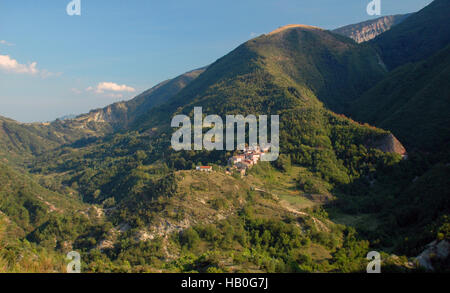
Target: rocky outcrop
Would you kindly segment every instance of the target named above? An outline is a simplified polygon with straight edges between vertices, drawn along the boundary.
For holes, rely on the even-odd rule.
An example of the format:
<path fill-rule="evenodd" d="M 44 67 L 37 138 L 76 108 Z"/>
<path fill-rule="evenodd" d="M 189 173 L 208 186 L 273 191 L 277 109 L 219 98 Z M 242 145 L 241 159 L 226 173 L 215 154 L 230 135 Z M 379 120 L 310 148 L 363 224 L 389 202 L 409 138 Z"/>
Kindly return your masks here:
<path fill-rule="evenodd" d="M 386 153 L 395 153 L 404 156 L 408 153 L 407 152 L 403 145 L 401 143 L 393 134 L 389 133 L 375 140 L 368 143 L 369 147 L 378 149 Z"/>
<path fill-rule="evenodd" d="M 407 18 L 410 14 L 400 15 L 387 16 L 367 21 L 361 23 L 355 24 L 350 25 L 339 28 L 332 32 L 349 37 L 353 39 L 359 43 L 365 42 L 375 38 L 377 36 L 390 29 L 395 25 L 400 23 Z"/>
<path fill-rule="evenodd" d="M 147 111 L 165 102 L 183 89 L 188 84 L 206 70 L 206 67 L 194 70 L 181 75 L 173 79 L 165 81 L 159 84 L 128 101 L 118 102 L 107 106 L 103 108 L 90 111 L 89 113 L 80 115 L 72 119 L 67 119 L 63 122 L 66 126 L 73 124 L 79 127 L 88 128 L 90 123 L 105 123 L 110 125 L 115 129 L 125 129 L 132 123 Z"/>
<path fill-rule="evenodd" d="M 113 123 L 111 124 L 120 123 L 124 123 L 127 119 L 127 107 L 125 102 L 120 102 L 108 106 L 102 109 L 94 110 L 86 114 L 81 115 L 71 120 L 77 121 L 83 123 L 95 122 L 99 123 Z"/>
<path fill-rule="evenodd" d="M 434 260 L 444 260 L 449 256 L 450 252 L 450 244 L 447 240 L 443 240 L 439 242 L 434 240 L 432 243 L 428 244 L 426 249 L 420 255 L 416 257 L 416 261 L 418 265 L 426 270 L 431 271 L 435 271 L 432 262 Z"/>

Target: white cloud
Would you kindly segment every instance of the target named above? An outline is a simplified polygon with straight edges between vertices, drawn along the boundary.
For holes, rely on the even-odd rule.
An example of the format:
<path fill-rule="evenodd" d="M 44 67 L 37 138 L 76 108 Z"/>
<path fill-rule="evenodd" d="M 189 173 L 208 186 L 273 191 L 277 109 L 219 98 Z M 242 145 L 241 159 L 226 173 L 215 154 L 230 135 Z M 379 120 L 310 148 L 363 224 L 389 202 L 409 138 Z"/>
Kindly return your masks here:
<path fill-rule="evenodd" d="M 39 71 L 37 68 L 37 62 L 31 62 L 33 63 L 27 65 L 23 64 L 20 64 L 17 60 L 13 59 L 8 55 L 0 55 L 0 69 L 11 72 L 16 73 L 26 74 L 30 74 L 34 75 L 38 73 Z"/>
<path fill-rule="evenodd" d="M 18 74 L 23 74 L 38 75 L 44 78 L 55 76 L 59 76 L 63 73 L 53 73 L 46 70 L 39 70 L 37 67 L 37 62 L 33 62 L 28 64 L 22 64 L 8 55 L 0 55 L 0 70 L 1 70 Z"/>
<path fill-rule="evenodd" d="M 85 90 L 90 91 L 94 91 L 94 92 L 99 94 L 103 94 L 106 92 L 111 92 L 115 93 L 120 92 L 127 92 L 131 93 L 136 91 L 135 89 L 129 86 L 125 85 L 121 85 L 111 82 L 101 82 L 95 87 L 90 86 Z M 111 95 L 111 94 L 112 93 L 108 94 Z"/>
<path fill-rule="evenodd" d="M 0 40 L 0 45 L 13 46 L 14 46 L 14 44 L 6 41 L 4 40 Z"/>

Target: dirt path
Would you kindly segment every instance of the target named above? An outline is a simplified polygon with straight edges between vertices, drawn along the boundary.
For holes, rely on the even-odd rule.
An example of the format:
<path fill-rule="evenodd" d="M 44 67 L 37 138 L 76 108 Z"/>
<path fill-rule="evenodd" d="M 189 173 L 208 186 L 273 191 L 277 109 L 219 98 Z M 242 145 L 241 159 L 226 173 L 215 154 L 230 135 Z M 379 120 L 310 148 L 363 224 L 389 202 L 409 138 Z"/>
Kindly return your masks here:
<path fill-rule="evenodd" d="M 313 221 L 318 229 L 322 231 L 329 232 L 330 232 L 330 229 L 320 220 L 307 213 L 300 211 L 299 211 L 293 207 L 287 202 L 284 200 L 280 200 L 279 196 L 275 194 L 256 187 L 252 188 L 256 191 L 266 193 L 271 195 L 275 200 L 279 201 L 280 205 L 285 209 L 293 214 L 308 217 L 310 217 Z"/>
<path fill-rule="evenodd" d="M 310 217 L 314 222 L 317 228 L 322 231 L 329 232 L 330 232 L 330 229 L 320 220 L 304 212 L 299 211 L 290 206 L 289 204 L 284 201 L 280 201 L 280 204 L 288 211 L 294 214 L 304 216 Z"/>

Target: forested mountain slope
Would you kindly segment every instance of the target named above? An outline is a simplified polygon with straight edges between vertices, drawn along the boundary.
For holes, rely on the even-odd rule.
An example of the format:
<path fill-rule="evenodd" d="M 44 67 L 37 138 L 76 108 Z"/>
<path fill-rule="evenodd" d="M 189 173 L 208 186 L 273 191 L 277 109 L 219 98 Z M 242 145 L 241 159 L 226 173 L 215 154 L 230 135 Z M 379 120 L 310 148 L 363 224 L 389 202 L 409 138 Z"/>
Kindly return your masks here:
<path fill-rule="evenodd" d="M 390 73 L 386 78 L 364 94 L 350 109 L 349 113 L 354 113 L 353 117 L 359 121 L 364 121 L 392 131 L 404 143 L 411 149 L 415 148 L 430 151 L 439 151 L 449 147 L 450 139 L 450 45 L 426 60 L 401 66 Z"/>
<path fill-rule="evenodd" d="M 355 43 L 349 39 L 317 28 L 297 26 L 280 29 L 269 35 L 247 42 L 213 64 L 202 74 L 167 102 L 151 110 L 136 121 L 136 131 L 119 134 L 79 148 L 68 148 L 42 156 L 35 163 L 35 170 L 41 172 L 66 171 L 73 176 L 67 183 L 82 182 L 80 188 L 86 199 L 98 203 L 112 196 L 119 200 L 125 197 L 123 193 L 131 178 L 120 175 L 141 164 L 153 164 L 160 160 L 170 168 L 181 169 L 190 169 L 197 163 L 215 163 L 226 164 L 229 154 L 224 152 L 174 152 L 170 147 L 170 138 L 173 130 L 169 127 L 172 117 L 179 113 L 192 114 L 194 106 L 202 106 L 205 114 L 216 114 L 224 117 L 228 114 L 280 115 L 280 144 L 282 153 L 288 154 L 292 163 L 305 165 L 331 183 L 346 183 L 366 172 L 380 160 L 395 160 L 395 154 L 383 154 L 378 141 L 393 139 L 387 131 L 359 124 L 347 118 L 335 114 L 326 108 L 322 102 L 338 108 L 355 98 L 368 86 L 366 81 L 382 78 L 385 73 L 373 50 Z M 354 158 L 363 153 L 365 158 L 361 160 Z M 53 158 L 61 155 L 59 162 Z M 343 76 L 348 76 L 344 83 Z"/>
<path fill-rule="evenodd" d="M 373 82 L 380 80 L 386 73 L 379 61 L 376 52 L 370 48 L 356 44 L 349 39 L 318 28 L 305 26 L 286 26 L 270 34 L 248 41 L 210 66 L 201 76 L 162 106 L 154 110 L 152 117 L 143 117 L 140 124 L 141 129 L 147 125 L 170 123 L 171 115 L 182 105 L 202 104 L 206 111 L 218 113 L 225 112 L 260 113 L 262 109 L 266 114 L 291 107 L 296 104 L 309 105 L 319 105 L 321 101 L 329 108 L 336 111 L 342 110 L 360 94 L 369 88 Z"/>
<path fill-rule="evenodd" d="M 409 62 L 416 62 L 429 57 L 449 44 L 450 40 L 450 22 L 448 21 L 450 13 L 450 0 L 436 0 L 420 11 L 415 13 L 399 24 L 374 39 L 370 41 L 370 45 L 376 48 L 380 54 L 381 58 L 390 70 Z"/>
<path fill-rule="evenodd" d="M 5 164 L 0 162 L 0 211 L 18 228 L 21 235 L 23 236 L 30 232 L 35 228 L 43 223 L 52 213 L 61 214 L 86 209 L 77 196 L 69 191 L 65 194 L 52 191 L 39 184 L 35 177 L 29 174 L 22 174 Z"/>

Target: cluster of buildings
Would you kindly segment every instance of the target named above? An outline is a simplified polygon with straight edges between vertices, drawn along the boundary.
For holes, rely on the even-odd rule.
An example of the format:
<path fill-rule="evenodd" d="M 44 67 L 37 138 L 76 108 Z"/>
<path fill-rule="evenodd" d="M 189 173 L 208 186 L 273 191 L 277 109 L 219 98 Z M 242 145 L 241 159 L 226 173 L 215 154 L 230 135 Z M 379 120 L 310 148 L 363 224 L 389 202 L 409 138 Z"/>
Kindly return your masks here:
<path fill-rule="evenodd" d="M 263 154 L 269 150 L 269 148 L 265 149 L 261 149 L 260 147 L 250 148 L 246 147 L 245 150 L 238 154 L 233 156 L 234 157 L 229 158 L 228 162 L 231 167 L 227 169 L 227 174 L 231 174 L 231 170 L 236 170 L 243 176 L 247 173 L 245 172 L 259 162 Z M 195 171 L 206 172 L 212 172 L 213 170 L 211 166 L 197 166 Z"/>
<path fill-rule="evenodd" d="M 246 171 L 247 170 L 258 163 L 264 153 L 265 152 L 269 150 L 262 150 L 258 147 L 255 148 L 247 148 L 240 154 L 234 156 L 229 159 L 229 164 L 233 167 L 231 168 L 236 169 L 242 174 L 240 175 L 245 175 Z"/>

